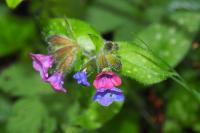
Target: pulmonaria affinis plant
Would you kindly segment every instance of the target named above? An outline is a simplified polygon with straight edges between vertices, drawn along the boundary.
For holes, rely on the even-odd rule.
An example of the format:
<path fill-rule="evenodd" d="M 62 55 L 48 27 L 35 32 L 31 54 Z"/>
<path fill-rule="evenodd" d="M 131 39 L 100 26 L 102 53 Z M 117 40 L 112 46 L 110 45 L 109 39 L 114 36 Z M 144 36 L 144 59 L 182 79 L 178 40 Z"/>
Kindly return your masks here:
<path fill-rule="evenodd" d="M 120 59 L 117 55 L 116 51 L 117 45 L 111 42 L 104 42 L 104 47 L 97 53 L 91 57 L 85 56 L 84 51 L 78 44 L 76 41 L 62 35 L 54 35 L 47 38 L 47 41 L 49 45 L 49 52 L 47 55 L 39 54 L 31 54 L 33 62 L 33 68 L 40 73 L 41 79 L 46 82 L 49 83 L 56 92 L 62 92 L 66 93 L 67 91 L 64 85 L 64 80 L 65 76 L 71 69 L 78 60 L 77 53 L 81 53 L 87 61 L 81 66 L 80 71 L 76 72 L 73 76 L 77 83 L 82 86 L 89 87 L 90 85 L 87 78 L 88 78 L 87 72 L 93 72 L 96 70 L 98 73 L 95 78 L 93 84 L 96 91 L 93 97 L 93 100 L 103 106 L 108 106 L 115 102 L 120 102 L 124 100 L 124 96 L 121 90 L 117 87 L 121 85 L 122 81 L 120 77 L 115 73 L 113 71 L 121 69 L 121 64 Z"/>

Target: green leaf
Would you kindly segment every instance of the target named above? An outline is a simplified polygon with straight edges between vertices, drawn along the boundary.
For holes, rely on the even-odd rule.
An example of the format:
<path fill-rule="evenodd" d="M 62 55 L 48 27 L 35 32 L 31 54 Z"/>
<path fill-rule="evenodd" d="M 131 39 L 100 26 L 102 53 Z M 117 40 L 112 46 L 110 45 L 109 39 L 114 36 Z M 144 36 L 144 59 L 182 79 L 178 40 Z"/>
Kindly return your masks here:
<path fill-rule="evenodd" d="M 130 132 L 134 133 L 138 133 L 139 131 L 139 127 L 138 123 L 140 123 L 138 121 L 130 120 L 125 120 L 127 121 L 123 121 L 123 122 L 120 126 L 119 133 L 132 133 Z"/>
<path fill-rule="evenodd" d="M 52 18 L 53 17 L 61 17 L 66 16 L 70 17 L 79 18 L 84 14 L 85 8 L 87 6 L 87 2 L 82 2 L 82 0 L 45 0 L 41 2 L 40 0 L 31 0 L 30 3 L 31 6 L 28 8 L 32 10 L 32 13 L 35 13 L 39 8 L 43 9 L 38 12 L 40 16 L 39 17 L 45 18 L 49 17 L 50 14 Z M 42 8 L 41 7 L 42 5 Z"/>
<path fill-rule="evenodd" d="M 110 31 L 115 29 L 119 26 L 124 22 L 124 19 L 117 15 L 118 14 L 113 14 L 113 13 L 100 8 L 92 7 L 90 7 L 87 12 L 87 16 L 86 20 L 94 26 L 99 32 L 103 32 Z M 102 20 L 103 17 L 103 22 Z"/>
<path fill-rule="evenodd" d="M 132 17 L 134 10 L 133 6 L 130 5 L 128 1 L 129 0 L 115 0 L 114 4 L 113 1 L 109 0 L 96 0 L 98 1 L 94 1 L 93 5 L 89 7 L 86 13 L 86 20 L 94 26 L 98 31 L 103 32 L 111 31 L 118 28 L 120 26 L 124 26 L 125 23 L 126 25 L 127 20 L 132 20 L 131 16 Z M 103 21 L 102 19 L 103 17 Z"/>
<path fill-rule="evenodd" d="M 82 129 L 79 127 L 78 127 L 71 125 L 67 125 L 69 126 L 65 126 L 63 130 L 64 132 L 65 133 L 83 133 Z"/>
<path fill-rule="evenodd" d="M 109 107 L 104 107 L 98 103 L 93 101 L 92 98 L 94 96 L 95 92 L 95 88 L 91 86 L 92 87 L 87 88 L 79 86 L 79 85 L 70 84 L 69 83 L 68 88 L 72 88 L 69 92 L 67 99 L 62 102 L 66 103 L 64 107 L 66 111 L 65 112 L 65 116 L 67 117 L 62 118 L 67 122 L 62 125 L 63 130 L 67 132 L 69 129 L 80 130 L 76 128 L 86 129 L 90 130 L 98 128 L 104 125 L 107 121 L 111 119 L 117 114 L 118 114 L 122 107 L 123 103 L 124 102 L 116 102 L 112 103 Z"/>
<path fill-rule="evenodd" d="M 15 8 L 24 0 L 6 0 L 6 2 L 9 8 Z"/>
<path fill-rule="evenodd" d="M 168 6 L 168 10 L 172 11 L 181 10 L 179 11 L 183 10 L 194 11 L 199 11 L 200 9 L 200 1 L 196 0 L 173 0 L 172 2 L 171 0 Z"/>
<path fill-rule="evenodd" d="M 200 16 L 199 12 L 183 11 L 177 11 L 172 13 L 171 13 L 169 17 L 170 17 L 171 20 L 175 22 L 179 25 L 182 26 L 183 29 L 185 29 L 191 33 L 193 33 L 197 32 L 200 28 Z"/>
<path fill-rule="evenodd" d="M 8 119 L 9 116 L 11 111 L 11 102 L 1 96 L 0 101 L 0 122 L 3 122 Z"/>
<path fill-rule="evenodd" d="M 170 97 L 169 101 L 167 105 L 167 116 L 176 120 L 176 121 L 184 126 L 192 126 L 198 121 L 199 121 L 198 117 L 199 105 L 199 101 L 195 100 L 194 101 L 194 96 L 189 93 L 188 92 L 181 89 L 180 86 L 174 85 L 176 86 L 173 86 L 170 92 L 170 95 L 167 96 Z M 198 90 L 199 86 L 199 83 L 193 79 L 195 81 L 190 81 L 194 83 L 190 84 L 191 89 L 193 89 Z"/>
<path fill-rule="evenodd" d="M 76 123 L 78 125 L 85 128 L 89 129 L 93 129 L 101 127 L 104 123 L 110 119 L 116 114 L 118 113 L 121 108 L 122 104 L 123 103 L 113 103 L 113 104 L 108 107 L 110 108 L 103 107 L 97 103 L 91 103 L 89 107 L 77 118 Z"/>
<path fill-rule="evenodd" d="M 8 14 L 2 14 L 4 15 L 0 15 L 0 28 L 2 32 L 0 32 L 0 57 L 3 56 L 5 56 L 22 48 L 26 45 L 30 43 L 30 40 L 31 42 L 34 36 L 35 38 L 35 28 L 33 22 L 30 20 L 18 17 L 15 17 Z M 19 33 L 20 30 L 20 35 Z M 1 9 L 0 11 L 1 13 Z"/>
<path fill-rule="evenodd" d="M 43 121 L 42 121 L 45 115 L 46 111 L 43 105 L 37 99 L 33 98 L 28 98 L 30 99 L 22 99 L 16 102 L 14 106 L 13 105 L 12 113 L 8 121 L 7 128 L 7 130 L 11 133 L 36 133 L 40 131 L 41 126 L 43 123 Z"/>
<path fill-rule="evenodd" d="M 165 125 L 164 123 L 164 128 L 163 128 L 165 133 L 183 133 L 182 128 L 181 130 L 181 125 L 179 125 L 176 121 L 170 120 L 166 120 Z"/>
<path fill-rule="evenodd" d="M 127 76 L 132 78 L 144 84 L 152 84 L 160 82 L 160 81 L 164 80 L 172 74 L 166 69 L 167 67 L 163 64 L 162 64 L 160 60 L 159 60 L 149 51 L 145 49 L 139 47 L 135 44 L 133 43 L 121 42 L 117 42 L 119 46 L 119 54 L 121 58 L 122 68 L 122 69 L 121 73 L 125 76 Z"/>
<path fill-rule="evenodd" d="M 39 73 L 33 70 L 32 66 L 27 66 L 24 64 L 14 64 L 12 65 L 1 72 L 0 79 L 0 89 L 4 91 L 13 95 L 22 96 L 33 95 L 46 94 L 53 92 L 52 88 L 46 83 L 43 82 L 40 78 Z"/>
<path fill-rule="evenodd" d="M 48 36 L 57 34 L 58 35 L 64 35 L 69 37 L 73 36 L 75 40 L 80 47 L 87 52 L 94 52 L 94 54 L 97 49 L 97 51 L 100 49 L 98 48 L 103 46 L 103 43 L 94 43 L 90 37 L 90 35 L 93 35 L 97 37 L 99 41 L 100 40 L 103 40 L 98 32 L 95 31 L 91 26 L 84 22 L 79 20 L 72 19 L 64 20 L 66 19 L 62 19 L 56 18 L 58 19 L 51 19 L 47 25 L 44 29 L 44 33 L 45 37 L 49 37 Z M 70 31 L 72 32 L 69 32 Z"/>
<path fill-rule="evenodd" d="M 55 133 L 56 128 L 58 128 L 56 126 L 57 122 L 56 124 L 56 119 L 50 116 L 46 115 L 44 119 L 43 128 L 43 133 Z"/>
<path fill-rule="evenodd" d="M 114 36 L 114 40 L 117 41 L 132 41 L 136 33 L 142 29 L 142 25 L 139 24 L 134 22 L 135 21 L 127 21 L 126 23 L 116 29 L 115 28 Z"/>
<path fill-rule="evenodd" d="M 182 60 L 188 51 L 190 47 L 190 41 L 184 35 L 184 34 L 176 30 L 175 27 L 168 27 L 163 25 L 157 24 L 153 24 L 146 29 L 137 35 L 144 41 L 144 42 L 148 44 L 151 50 L 159 57 L 171 66 L 174 67 Z"/>

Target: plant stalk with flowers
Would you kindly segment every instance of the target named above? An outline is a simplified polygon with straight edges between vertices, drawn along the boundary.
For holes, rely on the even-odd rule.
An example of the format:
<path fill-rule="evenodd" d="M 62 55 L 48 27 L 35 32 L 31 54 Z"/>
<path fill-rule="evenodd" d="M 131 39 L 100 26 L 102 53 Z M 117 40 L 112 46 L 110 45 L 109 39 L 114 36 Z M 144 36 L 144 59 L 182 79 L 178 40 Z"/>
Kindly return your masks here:
<path fill-rule="evenodd" d="M 121 89 L 116 88 L 122 84 L 122 79 L 113 71 L 119 71 L 121 67 L 121 63 L 120 59 L 117 54 L 118 47 L 117 44 L 110 41 L 102 41 L 103 45 L 97 53 L 88 53 L 81 45 L 77 40 L 73 38 L 73 33 L 71 37 L 64 35 L 54 34 L 46 38 L 49 48 L 49 53 L 45 55 L 43 54 L 31 54 L 33 62 L 33 68 L 40 73 L 41 79 L 45 82 L 49 83 L 55 91 L 67 93 L 67 89 L 64 86 L 64 79 L 66 75 L 73 67 L 78 58 L 76 58 L 77 53 L 82 53 L 87 60 L 82 66 L 79 71 L 74 74 L 73 77 L 77 82 L 79 84 L 88 87 L 91 83 L 88 82 L 88 72 L 92 74 L 95 70 L 97 74 L 93 82 L 94 87 L 96 90 L 96 92 L 92 99 L 96 102 L 103 106 L 107 106 L 111 105 L 115 101 L 119 102 L 124 100 L 124 96 Z"/>

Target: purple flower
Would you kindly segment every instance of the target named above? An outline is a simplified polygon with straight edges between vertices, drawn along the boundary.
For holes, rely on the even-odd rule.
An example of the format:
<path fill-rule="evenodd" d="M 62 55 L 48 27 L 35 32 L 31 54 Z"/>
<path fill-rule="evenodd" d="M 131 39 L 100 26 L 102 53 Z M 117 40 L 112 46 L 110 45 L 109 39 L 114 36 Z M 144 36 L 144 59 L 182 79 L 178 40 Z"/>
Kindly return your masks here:
<path fill-rule="evenodd" d="M 54 62 L 54 59 L 52 55 L 35 54 L 34 54 L 30 54 L 33 60 L 33 67 L 35 70 L 40 72 L 40 77 L 41 75 L 42 80 L 46 81 L 46 80 L 48 77 L 48 69 L 51 68 Z"/>
<path fill-rule="evenodd" d="M 72 78 L 76 79 L 77 83 L 85 86 L 90 86 L 90 84 L 87 80 L 87 75 L 86 70 L 84 70 L 79 72 L 78 72 L 72 76 L 74 77 Z"/>
<path fill-rule="evenodd" d="M 62 73 L 60 72 L 55 72 L 52 76 L 47 79 L 47 82 L 49 82 L 55 91 L 61 92 L 62 90 L 65 94 L 67 91 L 63 86 L 64 82 L 64 77 Z"/>
<path fill-rule="evenodd" d="M 113 103 L 111 102 L 118 101 L 123 101 L 124 99 L 124 95 L 123 95 L 121 90 L 117 88 L 114 87 L 110 89 L 103 89 L 105 88 L 97 89 L 96 88 L 96 93 L 93 98 L 94 101 L 96 101 L 103 106 L 109 106 L 109 105 Z"/>

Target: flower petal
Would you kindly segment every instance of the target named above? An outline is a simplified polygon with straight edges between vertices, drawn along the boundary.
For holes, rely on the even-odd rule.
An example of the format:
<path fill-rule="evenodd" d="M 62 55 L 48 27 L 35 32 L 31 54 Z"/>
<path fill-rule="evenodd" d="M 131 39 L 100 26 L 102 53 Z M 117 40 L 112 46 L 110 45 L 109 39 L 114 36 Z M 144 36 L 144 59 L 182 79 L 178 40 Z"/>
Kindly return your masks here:
<path fill-rule="evenodd" d="M 64 78 L 62 73 L 60 72 L 55 72 L 52 76 L 47 79 L 47 82 L 49 82 L 54 90 L 59 92 L 63 91 L 65 94 L 67 91 L 63 86 L 64 82 Z"/>
<path fill-rule="evenodd" d="M 96 94 L 94 95 L 93 100 L 96 101 L 103 106 L 109 106 L 109 105 L 113 103 L 111 102 L 118 101 L 124 101 L 124 95 L 123 95 L 121 90 L 117 88 L 113 87 L 112 89 L 103 89 L 105 88 L 98 89 L 96 90 Z"/>
<path fill-rule="evenodd" d="M 96 78 L 93 83 L 93 85 L 94 85 L 96 89 L 103 88 L 111 89 L 112 88 L 115 86 L 117 86 L 121 85 L 122 82 L 120 77 L 113 72 L 111 71 L 106 71 L 99 73 L 96 77 Z"/>
<path fill-rule="evenodd" d="M 33 60 L 33 67 L 35 70 L 40 72 L 40 77 L 41 75 L 42 80 L 46 81 L 46 80 L 48 77 L 48 69 L 51 68 L 54 62 L 54 59 L 52 55 L 35 54 L 34 54 L 30 54 Z"/>
<path fill-rule="evenodd" d="M 77 73 L 73 75 L 73 77 L 77 82 L 79 84 L 86 86 L 90 86 L 90 84 L 87 80 L 87 75 L 86 70 L 82 70 L 84 71 L 77 72 Z"/>
<path fill-rule="evenodd" d="M 114 76 L 113 77 L 111 80 L 114 85 L 114 86 L 118 86 L 121 85 L 122 82 L 120 77 L 116 75 Z"/>

